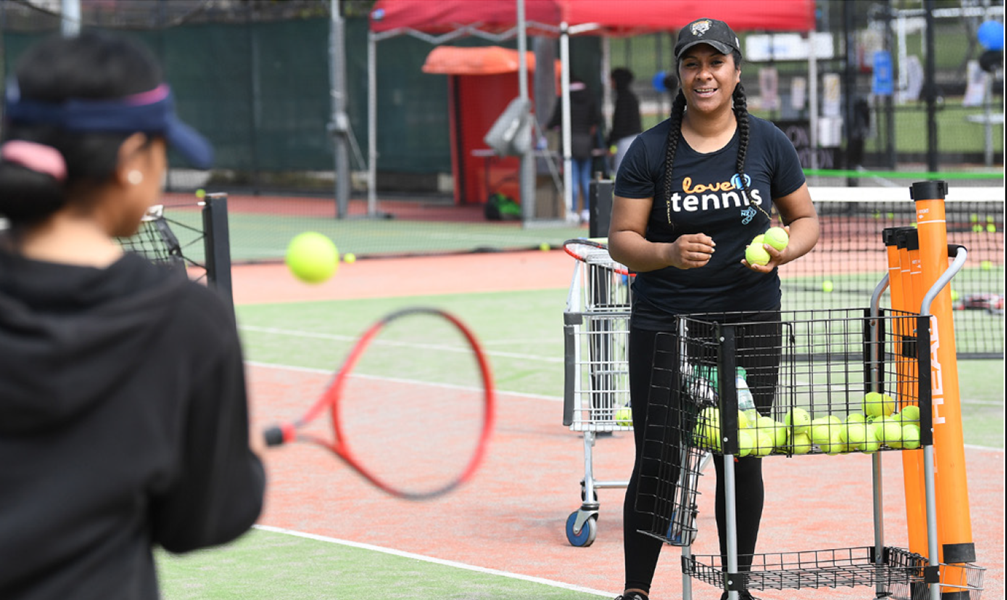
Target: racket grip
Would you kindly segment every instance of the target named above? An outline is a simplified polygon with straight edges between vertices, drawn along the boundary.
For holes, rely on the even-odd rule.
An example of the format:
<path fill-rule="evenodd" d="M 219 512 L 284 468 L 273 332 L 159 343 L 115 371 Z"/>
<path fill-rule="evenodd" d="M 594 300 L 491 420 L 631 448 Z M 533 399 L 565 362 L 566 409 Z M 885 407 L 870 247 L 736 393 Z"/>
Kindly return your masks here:
<path fill-rule="evenodd" d="M 267 447 L 273 447 L 282 445 L 286 442 L 283 429 L 279 426 L 268 427 L 264 432 L 264 436 Z"/>

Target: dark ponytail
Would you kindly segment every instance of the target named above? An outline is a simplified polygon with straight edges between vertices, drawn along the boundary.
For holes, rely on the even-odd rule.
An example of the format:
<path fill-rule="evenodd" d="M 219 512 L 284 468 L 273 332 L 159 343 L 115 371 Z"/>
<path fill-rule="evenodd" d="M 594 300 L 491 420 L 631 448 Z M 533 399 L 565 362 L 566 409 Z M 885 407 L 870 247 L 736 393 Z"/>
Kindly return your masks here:
<path fill-rule="evenodd" d="M 70 98 L 96 100 L 117 98 L 150 90 L 162 83 L 161 71 L 152 55 L 143 47 L 122 37 L 96 32 L 85 32 L 74 38 L 53 36 L 33 46 L 19 59 L 15 71 L 16 84 L 21 98 L 60 104 Z M 129 134 L 119 133 L 86 133 L 66 131 L 50 125 L 15 123 L 6 126 L 2 142 L 22 140 L 53 148 L 62 155 L 66 169 L 65 179 L 60 179 L 14 160 L 0 160 L 0 213 L 14 225 L 42 220 L 74 199 L 77 192 L 107 181 L 117 167 L 119 147 Z"/>
<path fill-rule="evenodd" d="M 670 128 L 668 134 L 666 148 L 664 186 L 664 196 L 669 224 L 671 224 L 671 217 L 672 171 L 676 152 L 681 133 L 681 125 L 686 103 L 685 97 L 680 88 L 675 98 L 672 108 Z"/>

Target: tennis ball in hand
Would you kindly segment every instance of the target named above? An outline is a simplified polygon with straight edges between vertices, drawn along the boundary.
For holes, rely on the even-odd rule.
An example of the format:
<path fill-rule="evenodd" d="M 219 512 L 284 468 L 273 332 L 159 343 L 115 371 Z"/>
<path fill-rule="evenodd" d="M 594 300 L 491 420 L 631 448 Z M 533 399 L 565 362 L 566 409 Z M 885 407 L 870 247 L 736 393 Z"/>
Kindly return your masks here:
<path fill-rule="evenodd" d="M 757 244 L 753 243 L 746 248 L 745 257 L 746 261 L 751 265 L 765 265 L 769 262 L 771 257 L 767 251 L 763 248 L 762 244 Z"/>
<path fill-rule="evenodd" d="M 622 407 L 617 409 L 614 416 L 616 423 L 621 426 L 632 426 L 632 410 L 628 407 Z"/>
<path fill-rule="evenodd" d="M 751 242 L 750 244 L 752 245 L 761 244 L 765 243 L 765 236 L 764 234 L 760 234 L 756 236 L 755 236 Z"/>
<path fill-rule="evenodd" d="M 870 417 L 890 416 L 895 411 L 895 401 L 891 396 L 877 392 L 870 392 L 864 396 L 863 405 L 863 409 L 865 414 Z"/>
<path fill-rule="evenodd" d="M 288 245 L 286 255 L 286 264 L 294 275 L 299 279 L 307 283 L 321 283 L 331 277 L 336 271 L 338 267 L 339 257 L 337 248 L 329 238 L 317 232 L 304 232 L 294 237 Z"/>
<path fill-rule="evenodd" d="M 787 246 L 789 242 L 789 236 L 786 230 L 780 227 L 771 227 L 764 235 L 765 242 L 777 250 L 780 251 L 784 250 Z"/>

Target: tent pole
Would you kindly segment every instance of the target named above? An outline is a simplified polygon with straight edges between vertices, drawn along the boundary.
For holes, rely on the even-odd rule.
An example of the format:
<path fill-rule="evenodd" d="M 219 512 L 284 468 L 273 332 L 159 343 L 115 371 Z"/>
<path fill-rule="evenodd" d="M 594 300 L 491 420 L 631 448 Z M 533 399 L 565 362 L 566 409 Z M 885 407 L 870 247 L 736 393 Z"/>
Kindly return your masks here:
<path fill-rule="evenodd" d="M 375 216 L 377 212 L 376 183 L 377 138 L 377 119 L 376 112 L 377 108 L 376 93 L 376 40 L 373 32 L 369 32 L 368 39 L 368 191 L 367 212 L 369 216 Z"/>
<path fill-rule="evenodd" d="M 564 165 L 564 200 L 568 218 L 572 215 L 577 216 L 573 205 L 572 172 L 571 141 L 570 112 L 570 64 L 568 24 L 564 21 L 560 25 L 561 79 L 562 137 L 562 149 Z"/>
<path fill-rule="evenodd" d="M 521 116 L 526 122 L 528 127 L 532 129 L 532 143 L 522 152 L 519 175 L 519 182 L 523 222 L 528 222 L 535 218 L 535 166 L 534 151 L 536 144 L 534 129 L 531 125 L 531 116 L 529 111 Z M 527 42 L 525 16 L 525 0 L 517 0 L 518 40 L 518 68 L 520 98 L 526 107 L 530 106 L 529 98 L 527 58 Z"/>
<path fill-rule="evenodd" d="M 816 50 L 815 44 L 816 40 L 816 32 L 812 30 L 808 32 L 809 57 L 808 61 L 809 99 L 809 143 L 811 147 L 811 162 L 810 169 L 819 169 L 818 150 L 818 128 L 819 124 L 818 105 L 818 72 Z"/>

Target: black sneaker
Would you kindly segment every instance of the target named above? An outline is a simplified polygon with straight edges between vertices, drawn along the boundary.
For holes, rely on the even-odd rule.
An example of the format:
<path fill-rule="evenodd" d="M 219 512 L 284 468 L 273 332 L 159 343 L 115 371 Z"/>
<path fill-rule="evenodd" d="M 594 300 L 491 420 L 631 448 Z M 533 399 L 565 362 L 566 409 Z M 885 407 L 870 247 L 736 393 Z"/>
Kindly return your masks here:
<path fill-rule="evenodd" d="M 615 598 L 615 600 L 649 600 L 647 596 L 641 593 L 637 592 L 633 592 L 628 595 L 621 595 Z"/>
<path fill-rule="evenodd" d="M 746 590 L 740 591 L 738 596 L 739 600 L 760 600 L 752 596 L 750 592 Z M 723 592 L 722 597 L 721 595 L 721 600 L 728 600 L 729 597 L 728 592 Z"/>

